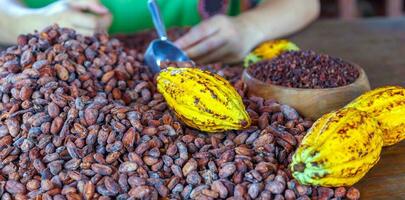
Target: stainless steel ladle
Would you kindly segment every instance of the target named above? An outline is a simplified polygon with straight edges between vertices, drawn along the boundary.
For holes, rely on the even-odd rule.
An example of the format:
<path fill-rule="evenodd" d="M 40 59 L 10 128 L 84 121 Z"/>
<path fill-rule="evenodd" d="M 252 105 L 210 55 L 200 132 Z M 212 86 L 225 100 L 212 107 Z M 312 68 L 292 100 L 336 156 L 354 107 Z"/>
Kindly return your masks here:
<path fill-rule="evenodd" d="M 154 25 L 160 39 L 153 40 L 149 45 L 145 53 L 144 59 L 150 70 L 153 74 L 160 72 L 160 66 L 161 62 L 166 61 L 178 61 L 182 62 L 187 61 L 191 61 L 184 52 L 173 44 L 173 43 L 168 40 L 166 30 L 163 22 L 161 18 L 160 12 L 155 0 L 148 0 L 148 7 L 151 14 Z"/>

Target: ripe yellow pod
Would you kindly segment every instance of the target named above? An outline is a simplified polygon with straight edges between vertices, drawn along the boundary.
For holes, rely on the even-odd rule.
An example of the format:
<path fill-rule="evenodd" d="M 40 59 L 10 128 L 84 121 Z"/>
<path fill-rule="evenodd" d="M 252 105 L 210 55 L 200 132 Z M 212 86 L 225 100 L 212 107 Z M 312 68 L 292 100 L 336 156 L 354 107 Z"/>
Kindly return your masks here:
<path fill-rule="evenodd" d="M 169 67 L 161 71 L 157 78 L 157 89 L 164 97 L 168 105 L 174 112 L 177 117 L 189 126 L 207 132 L 219 132 L 229 130 L 236 130 L 246 128 L 250 126 L 251 120 L 245 109 L 244 105 L 240 96 L 230 83 L 220 76 L 207 71 L 204 71 L 197 68 L 179 68 Z"/>
<path fill-rule="evenodd" d="M 379 160 L 383 143 L 381 130 L 378 127 L 378 122 L 364 112 L 353 108 L 345 108 L 325 115 L 318 119 L 310 129 L 300 145 L 294 154 L 290 165 L 290 169 L 294 178 L 298 180 L 301 184 L 332 187 L 347 186 L 352 185 L 361 179 Z"/>
<path fill-rule="evenodd" d="M 271 59 L 279 55 L 284 52 L 289 51 L 294 51 L 299 50 L 298 46 L 291 42 L 291 41 L 286 40 L 282 39 L 284 40 L 273 40 L 262 43 L 246 56 L 244 60 L 244 66 L 247 67 L 252 64 L 262 60 L 269 59 Z"/>
<path fill-rule="evenodd" d="M 405 139 L 405 88 L 398 86 L 386 86 L 369 91 L 360 96 L 347 105 L 346 107 L 350 107 L 367 112 L 369 116 L 373 117 L 379 121 L 380 126 L 383 130 L 383 134 L 384 146 L 387 146 L 395 144 Z"/>

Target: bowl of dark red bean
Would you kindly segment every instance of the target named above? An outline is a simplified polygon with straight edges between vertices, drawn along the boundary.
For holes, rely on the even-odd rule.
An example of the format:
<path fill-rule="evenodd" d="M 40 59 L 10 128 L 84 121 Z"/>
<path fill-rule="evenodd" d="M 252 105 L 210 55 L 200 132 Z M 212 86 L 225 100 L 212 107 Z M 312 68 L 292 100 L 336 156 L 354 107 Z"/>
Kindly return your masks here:
<path fill-rule="evenodd" d="M 267 99 L 275 99 L 284 104 L 290 105 L 295 108 L 304 116 L 311 119 L 316 119 L 326 113 L 340 108 L 358 96 L 370 89 L 370 85 L 366 74 L 360 66 L 328 55 L 315 53 L 314 51 L 303 50 L 301 51 L 291 51 L 283 53 L 276 57 L 270 60 L 264 60 L 250 65 L 243 73 L 243 80 L 247 86 L 249 95 L 260 96 Z"/>

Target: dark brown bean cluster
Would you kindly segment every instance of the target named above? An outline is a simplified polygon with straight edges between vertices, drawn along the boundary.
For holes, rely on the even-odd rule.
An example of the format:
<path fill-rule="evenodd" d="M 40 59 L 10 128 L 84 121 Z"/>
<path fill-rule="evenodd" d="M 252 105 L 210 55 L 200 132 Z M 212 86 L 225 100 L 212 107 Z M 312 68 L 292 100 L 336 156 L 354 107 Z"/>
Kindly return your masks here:
<path fill-rule="evenodd" d="M 301 118 L 293 108 L 276 102 L 255 97 L 246 98 L 244 84 L 239 80 L 233 85 L 243 97 L 247 110 L 254 123 L 248 130 L 209 134 L 188 128 L 175 118 L 168 108 L 161 94 L 157 93 L 153 77 L 142 63 L 142 54 L 134 51 L 125 51 L 118 40 L 109 38 L 103 34 L 87 37 L 76 34 L 73 30 L 52 26 L 36 34 L 21 35 L 18 39 L 18 44 L 0 53 L 0 195 L 2 200 L 49 199 L 59 200 L 94 199 L 104 200 L 113 199 L 220 199 L 339 199 L 343 198 L 358 199 L 360 194 L 357 189 L 312 187 L 300 185 L 292 178 L 287 168 L 293 154 L 312 122 Z M 227 68 L 221 70 L 222 75 L 236 77 L 235 71 Z"/>
<path fill-rule="evenodd" d="M 249 67 L 249 73 L 259 80 L 276 85 L 298 88 L 331 88 L 348 85 L 354 82 L 359 77 L 359 71 L 351 64 L 339 58 L 335 58 L 324 54 L 318 54 L 312 51 L 291 51 L 282 54 L 275 58 L 274 59 L 262 61 L 254 64 Z"/>

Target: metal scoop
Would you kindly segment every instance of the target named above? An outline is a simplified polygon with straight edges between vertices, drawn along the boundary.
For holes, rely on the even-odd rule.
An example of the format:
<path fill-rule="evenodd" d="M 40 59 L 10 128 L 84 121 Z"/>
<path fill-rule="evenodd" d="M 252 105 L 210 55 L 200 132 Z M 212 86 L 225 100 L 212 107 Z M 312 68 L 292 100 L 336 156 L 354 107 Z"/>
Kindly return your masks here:
<path fill-rule="evenodd" d="M 153 74 L 160 72 L 160 63 L 164 61 L 190 61 L 186 54 L 180 49 L 176 47 L 173 43 L 168 40 L 166 31 L 163 22 L 161 18 L 159 9 L 155 1 L 156 0 L 148 0 L 148 7 L 151 14 L 154 25 L 159 37 L 159 38 L 152 41 L 149 45 L 145 53 L 144 59 L 150 70 Z"/>

